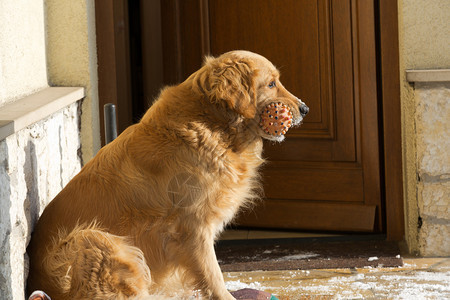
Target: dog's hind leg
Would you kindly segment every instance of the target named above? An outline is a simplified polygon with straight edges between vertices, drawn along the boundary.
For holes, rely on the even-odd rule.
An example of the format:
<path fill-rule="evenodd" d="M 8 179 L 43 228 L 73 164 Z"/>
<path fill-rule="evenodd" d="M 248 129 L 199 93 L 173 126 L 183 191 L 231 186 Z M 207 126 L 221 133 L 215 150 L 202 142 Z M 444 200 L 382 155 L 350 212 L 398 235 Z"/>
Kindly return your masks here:
<path fill-rule="evenodd" d="M 62 299 L 135 299 L 144 297 L 148 295 L 148 289 L 151 282 L 149 270 L 141 250 L 131 245 L 125 238 L 106 233 L 92 226 L 76 227 L 72 232 L 66 235 L 62 234 L 50 249 L 44 264 L 45 271 L 54 279 L 56 287 L 60 290 Z"/>

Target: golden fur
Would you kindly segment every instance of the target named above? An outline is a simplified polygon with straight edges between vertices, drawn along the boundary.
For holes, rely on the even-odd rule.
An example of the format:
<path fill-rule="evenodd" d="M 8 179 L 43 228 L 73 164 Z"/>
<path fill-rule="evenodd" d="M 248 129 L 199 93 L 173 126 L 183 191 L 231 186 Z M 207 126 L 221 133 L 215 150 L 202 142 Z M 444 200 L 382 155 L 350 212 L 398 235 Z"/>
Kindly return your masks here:
<path fill-rule="evenodd" d="M 259 112 L 271 102 L 282 102 L 290 107 L 294 115 L 294 123 L 299 124 L 303 118 L 298 108 L 303 103 L 287 91 L 279 81 L 279 73 L 267 59 L 248 51 L 233 51 L 216 58 L 207 58 L 203 67 L 178 86 L 166 87 L 139 123 L 128 128 L 115 140 L 101 149 L 67 185 L 47 207 L 38 222 L 28 250 L 31 259 L 28 291 L 43 290 L 53 299 L 141 299 L 151 294 L 180 295 L 197 290 L 208 299 L 234 299 L 227 290 L 213 248 L 214 241 L 225 225 L 231 221 L 240 207 L 257 197 L 258 183 L 258 169 L 262 163 L 262 138 L 280 141 L 284 138 L 269 136 L 259 126 Z M 276 81 L 276 87 L 268 87 L 271 81 Z"/>

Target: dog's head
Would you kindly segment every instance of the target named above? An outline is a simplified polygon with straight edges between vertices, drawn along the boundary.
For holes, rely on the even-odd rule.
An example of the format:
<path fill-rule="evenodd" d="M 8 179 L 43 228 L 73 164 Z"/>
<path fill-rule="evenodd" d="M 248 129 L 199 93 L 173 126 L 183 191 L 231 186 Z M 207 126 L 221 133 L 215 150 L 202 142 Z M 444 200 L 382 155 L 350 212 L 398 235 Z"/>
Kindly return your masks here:
<path fill-rule="evenodd" d="M 286 90 L 280 81 L 280 73 L 272 63 L 262 56 L 248 51 L 233 51 L 224 54 L 217 58 L 206 58 L 202 73 L 200 72 L 196 81 L 198 89 L 202 91 L 212 103 L 239 115 L 248 124 L 260 124 L 261 114 L 270 103 L 279 103 L 288 107 L 292 114 L 292 125 L 300 125 L 304 117 L 309 111 L 308 107 L 299 99 Z M 267 139 L 281 142 L 284 138 L 284 134 L 273 135 L 268 133 L 258 126 L 254 126 L 257 130 L 258 134 Z"/>

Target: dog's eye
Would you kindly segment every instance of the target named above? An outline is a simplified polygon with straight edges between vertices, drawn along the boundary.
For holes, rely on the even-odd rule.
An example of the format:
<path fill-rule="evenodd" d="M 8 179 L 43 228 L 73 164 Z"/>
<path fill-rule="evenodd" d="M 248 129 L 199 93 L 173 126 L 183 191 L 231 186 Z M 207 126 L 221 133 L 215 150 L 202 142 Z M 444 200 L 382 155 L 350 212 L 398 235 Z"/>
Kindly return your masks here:
<path fill-rule="evenodd" d="M 268 87 L 271 88 L 272 88 L 276 87 L 276 83 L 277 82 L 273 81 L 269 83 Z"/>

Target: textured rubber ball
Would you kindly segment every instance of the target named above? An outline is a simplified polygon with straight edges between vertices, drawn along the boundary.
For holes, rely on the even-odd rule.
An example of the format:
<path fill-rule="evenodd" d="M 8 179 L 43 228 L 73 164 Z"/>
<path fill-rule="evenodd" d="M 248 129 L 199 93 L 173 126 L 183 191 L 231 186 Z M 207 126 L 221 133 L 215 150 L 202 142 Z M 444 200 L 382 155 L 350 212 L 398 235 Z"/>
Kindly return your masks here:
<path fill-rule="evenodd" d="M 278 136 L 286 134 L 286 133 L 292 125 L 292 114 L 288 106 L 284 104 L 280 103 L 271 103 L 263 110 L 260 116 L 260 125 L 263 130 L 268 134 L 274 136 Z"/>

